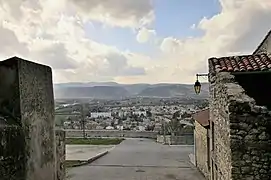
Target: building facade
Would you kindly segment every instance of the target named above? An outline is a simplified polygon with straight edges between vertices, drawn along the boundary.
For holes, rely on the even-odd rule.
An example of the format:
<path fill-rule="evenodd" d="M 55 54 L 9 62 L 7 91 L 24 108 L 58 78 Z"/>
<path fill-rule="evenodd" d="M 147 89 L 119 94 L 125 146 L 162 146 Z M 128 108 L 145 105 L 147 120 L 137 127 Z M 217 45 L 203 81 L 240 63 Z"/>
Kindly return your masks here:
<path fill-rule="evenodd" d="M 209 112 L 209 122 L 210 128 L 206 130 L 200 123 L 196 122 L 195 132 L 196 136 L 196 164 L 199 170 L 204 174 L 207 179 L 216 180 L 271 180 L 271 95 L 270 97 L 271 87 L 268 82 L 271 82 L 271 41 L 270 32 L 261 44 L 252 55 L 238 56 L 215 58 L 209 58 L 209 69 L 210 95 Z M 209 136 L 209 146 L 206 142 Z M 206 148 L 209 153 L 209 158 L 206 152 Z"/>
<path fill-rule="evenodd" d="M 195 139 L 194 137 L 195 143 L 195 163 L 198 168 L 203 174 L 207 179 L 209 179 L 210 171 L 210 138 L 209 133 L 210 129 L 209 120 L 209 109 L 208 109 L 201 111 L 194 114 L 193 113 L 193 118 L 195 121 L 195 126 L 194 133 Z"/>

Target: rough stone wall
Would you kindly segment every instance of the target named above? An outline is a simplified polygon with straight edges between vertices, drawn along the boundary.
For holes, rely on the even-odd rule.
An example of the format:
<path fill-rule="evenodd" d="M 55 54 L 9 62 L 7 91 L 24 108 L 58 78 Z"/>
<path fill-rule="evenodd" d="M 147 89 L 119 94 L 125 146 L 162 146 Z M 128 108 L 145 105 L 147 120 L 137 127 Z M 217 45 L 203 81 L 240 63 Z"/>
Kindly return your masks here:
<path fill-rule="evenodd" d="M 66 161 L 66 149 L 65 138 L 66 140 L 65 131 L 62 129 L 57 129 L 55 130 L 56 136 L 56 158 L 57 166 L 56 164 L 57 172 L 57 179 L 55 180 L 64 180 L 66 176 L 65 159 Z"/>
<path fill-rule="evenodd" d="M 142 132 L 132 131 L 128 131 L 110 130 L 86 130 L 87 137 L 92 137 L 90 138 L 99 137 L 118 137 L 137 138 L 151 138 L 155 139 L 158 133 L 159 132 L 152 132 L 148 131 Z M 76 130 L 66 129 L 66 137 L 83 137 L 83 131 L 81 130 Z"/>
<path fill-rule="evenodd" d="M 263 41 L 255 51 L 253 54 L 257 54 L 264 53 L 271 54 L 271 30 L 264 39 Z"/>
<path fill-rule="evenodd" d="M 234 77 L 229 75 L 228 73 L 220 73 L 216 78 L 212 78 L 212 89 L 211 94 L 213 97 L 210 106 L 212 114 L 210 118 L 214 120 L 215 126 L 215 148 L 213 154 L 213 158 L 217 166 L 217 171 L 215 170 L 218 179 L 233 180 L 268 180 L 271 176 L 271 141 L 270 137 L 271 123 L 271 113 L 264 107 L 257 106 L 254 100 L 246 95 L 244 89 L 236 83 L 234 81 Z"/>
<path fill-rule="evenodd" d="M 170 136 L 168 135 L 165 136 L 161 135 L 157 135 L 157 137 L 156 141 L 159 143 L 166 144 L 170 144 Z"/>
<path fill-rule="evenodd" d="M 267 108 L 256 105 L 254 100 L 246 95 L 241 86 L 235 85 L 234 89 L 240 89 L 231 100 L 229 104 L 231 136 L 232 165 L 232 180 L 249 180 L 251 179 L 256 180 L 269 180 L 271 176 L 271 140 L 270 136 L 271 130 L 271 115 Z"/>
<path fill-rule="evenodd" d="M 188 135 L 178 136 L 173 137 L 169 135 L 166 135 L 165 137 L 162 135 L 157 135 L 157 139 L 155 140 L 159 143 L 162 143 L 174 145 L 193 145 L 194 143 L 194 138 L 193 134 L 186 134 Z"/>
<path fill-rule="evenodd" d="M 217 179 L 230 180 L 231 178 L 231 160 L 230 137 L 230 125 L 228 111 L 228 107 L 227 84 L 231 81 L 227 78 L 230 76 L 228 73 L 220 73 L 216 76 L 210 77 L 210 102 L 209 106 L 210 110 L 210 130 L 214 129 L 214 133 L 210 132 L 211 141 L 210 139 L 211 149 L 211 172 L 213 176 Z M 214 146 L 212 146 L 212 139 L 214 142 Z M 212 127 L 212 121 L 215 124 Z"/>
<path fill-rule="evenodd" d="M 24 136 L 23 132 L 21 127 L 15 126 L 7 125 L 5 126 L 0 126 L 0 179 L 3 180 L 25 180 L 26 174 L 26 163 Z"/>
<path fill-rule="evenodd" d="M 17 126 L 16 127 L 22 130 L 21 137 L 21 144 L 17 143 L 17 145 L 11 144 L 5 147 L 7 152 L 8 149 L 21 149 L 21 153 L 24 154 L 24 164 L 21 165 L 25 171 L 23 176 L 19 176 L 16 171 L 12 171 L 16 177 L 15 179 L 26 180 L 55 180 L 56 174 L 55 163 L 55 143 L 54 120 L 54 102 L 52 82 L 52 75 L 51 68 L 15 57 L 8 60 L 0 62 L 0 108 L 0 115 L 7 125 Z M 1 177 L 0 179 L 9 179 L 6 177 Z M 12 160 L 5 159 L 7 162 Z M 11 164 L 9 165 L 12 167 L 15 165 Z M 22 145 L 19 148 L 18 145 Z"/>
<path fill-rule="evenodd" d="M 204 176 L 208 178 L 209 176 L 208 159 L 208 155 L 207 157 L 208 152 L 207 141 L 207 129 L 205 128 L 196 121 L 195 122 L 195 130 L 194 130 L 196 149 L 195 147 L 196 153 L 195 151 L 196 164 L 198 168 L 204 175 Z"/>

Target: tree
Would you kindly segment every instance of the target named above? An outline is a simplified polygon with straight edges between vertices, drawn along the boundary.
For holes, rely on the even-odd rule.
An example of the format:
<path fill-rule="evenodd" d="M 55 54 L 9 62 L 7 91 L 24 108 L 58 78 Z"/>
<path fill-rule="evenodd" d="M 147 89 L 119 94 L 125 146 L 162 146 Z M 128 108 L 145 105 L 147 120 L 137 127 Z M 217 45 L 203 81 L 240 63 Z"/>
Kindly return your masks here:
<path fill-rule="evenodd" d="M 175 111 L 172 117 L 172 119 L 178 119 L 176 118 L 180 117 L 180 111 L 176 111 L 176 113 Z"/>
<path fill-rule="evenodd" d="M 180 121 L 176 118 L 173 119 L 166 124 L 167 126 L 167 128 L 171 135 L 174 136 L 181 134 L 181 133 L 183 129 L 184 125 L 180 123 Z"/>
<path fill-rule="evenodd" d="M 152 114 L 150 110 L 147 110 L 146 113 L 147 118 L 148 117 L 152 117 Z"/>
<path fill-rule="evenodd" d="M 190 118 L 191 116 L 191 114 L 186 112 L 185 112 L 180 116 L 183 118 Z"/>
<path fill-rule="evenodd" d="M 154 125 L 147 125 L 146 130 L 147 131 L 153 131 L 155 127 Z"/>

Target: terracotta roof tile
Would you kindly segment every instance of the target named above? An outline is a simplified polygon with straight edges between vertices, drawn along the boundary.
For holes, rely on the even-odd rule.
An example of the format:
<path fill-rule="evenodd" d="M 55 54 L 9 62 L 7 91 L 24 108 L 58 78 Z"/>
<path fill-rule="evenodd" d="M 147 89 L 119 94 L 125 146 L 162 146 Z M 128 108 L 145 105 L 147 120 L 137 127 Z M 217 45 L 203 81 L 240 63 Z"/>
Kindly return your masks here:
<path fill-rule="evenodd" d="M 193 119 L 195 120 L 203 126 L 205 127 L 209 125 L 209 109 L 205 109 L 207 110 L 204 110 L 197 112 L 196 113 L 192 115 Z"/>
<path fill-rule="evenodd" d="M 255 71 L 260 71 L 271 70 L 271 57 L 266 54 L 254 54 L 254 55 L 234 56 L 228 57 L 214 58 L 210 58 L 209 60 L 209 64 L 210 72 L 215 72 L 213 73 L 220 72 L 236 72 Z"/>

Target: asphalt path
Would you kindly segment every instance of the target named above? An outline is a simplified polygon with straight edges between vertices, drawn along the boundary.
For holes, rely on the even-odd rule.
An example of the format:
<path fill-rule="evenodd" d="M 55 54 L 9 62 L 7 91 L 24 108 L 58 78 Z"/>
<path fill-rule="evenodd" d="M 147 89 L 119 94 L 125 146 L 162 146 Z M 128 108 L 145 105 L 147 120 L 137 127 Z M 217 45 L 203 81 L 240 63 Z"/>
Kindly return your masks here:
<path fill-rule="evenodd" d="M 189 154 L 193 153 L 193 146 L 175 146 L 161 145 L 150 139 L 127 139 L 117 146 L 105 156 L 97 160 L 89 165 L 68 169 L 67 178 L 69 180 L 144 180 L 204 180 L 204 178 L 192 164 L 189 159 Z"/>

